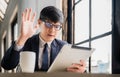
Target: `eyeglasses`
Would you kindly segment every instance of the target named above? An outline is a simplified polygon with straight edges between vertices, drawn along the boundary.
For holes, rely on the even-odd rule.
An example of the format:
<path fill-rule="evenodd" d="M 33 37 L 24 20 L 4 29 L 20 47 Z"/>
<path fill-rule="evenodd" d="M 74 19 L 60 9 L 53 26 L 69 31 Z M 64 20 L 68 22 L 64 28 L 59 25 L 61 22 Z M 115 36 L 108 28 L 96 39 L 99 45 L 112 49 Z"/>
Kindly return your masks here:
<path fill-rule="evenodd" d="M 50 28 L 54 27 L 56 31 L 58 31 L 63 27 L 60 25 L 55 25 L 48 22 L 44 22 L 46 27 Z"/>

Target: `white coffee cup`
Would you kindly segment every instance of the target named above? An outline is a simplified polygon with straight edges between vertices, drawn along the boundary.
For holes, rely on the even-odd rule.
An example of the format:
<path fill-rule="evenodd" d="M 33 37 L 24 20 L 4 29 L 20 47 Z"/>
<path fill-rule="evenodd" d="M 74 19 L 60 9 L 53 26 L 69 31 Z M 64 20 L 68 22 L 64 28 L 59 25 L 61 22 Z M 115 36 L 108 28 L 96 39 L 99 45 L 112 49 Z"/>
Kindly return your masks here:
<path fill-rule="evenodd" d="M 35 60 L 36 56 L 35 52 L 29 51 L 22 51 L 24 52 L 20 52 L 20 65 L 22 72 L 27 73 L 34 73 L 35 65 Z"/>

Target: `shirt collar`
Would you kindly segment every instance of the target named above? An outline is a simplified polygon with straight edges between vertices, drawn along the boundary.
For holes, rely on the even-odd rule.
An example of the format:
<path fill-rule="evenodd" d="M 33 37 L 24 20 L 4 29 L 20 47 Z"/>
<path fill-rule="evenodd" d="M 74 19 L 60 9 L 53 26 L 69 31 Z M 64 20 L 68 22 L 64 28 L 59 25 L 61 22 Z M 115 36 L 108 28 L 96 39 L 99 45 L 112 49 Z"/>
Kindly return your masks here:
<path fill-rule="evenodd" d="M 47 43 L 49 48 L 51 47 L 51 45 L 52 41 L 48 42 L 45 42 L 41 37 L 42 36 L 39 36 L 40 40 L 40 46 L 43 47 L 45 47 L 43 46 Z"/>

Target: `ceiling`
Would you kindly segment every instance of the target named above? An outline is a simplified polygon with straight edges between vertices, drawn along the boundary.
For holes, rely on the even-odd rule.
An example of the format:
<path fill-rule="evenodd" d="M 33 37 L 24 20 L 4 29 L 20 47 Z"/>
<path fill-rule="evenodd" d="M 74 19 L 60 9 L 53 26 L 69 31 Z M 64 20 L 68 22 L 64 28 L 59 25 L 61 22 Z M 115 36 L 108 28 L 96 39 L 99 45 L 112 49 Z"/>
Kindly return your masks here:
<path fill-rule="evenodd" d="M 4 18 L 5 13 L 9 2 L 9 0 L 0 0 L 0 20 L 1 22 Z"/>

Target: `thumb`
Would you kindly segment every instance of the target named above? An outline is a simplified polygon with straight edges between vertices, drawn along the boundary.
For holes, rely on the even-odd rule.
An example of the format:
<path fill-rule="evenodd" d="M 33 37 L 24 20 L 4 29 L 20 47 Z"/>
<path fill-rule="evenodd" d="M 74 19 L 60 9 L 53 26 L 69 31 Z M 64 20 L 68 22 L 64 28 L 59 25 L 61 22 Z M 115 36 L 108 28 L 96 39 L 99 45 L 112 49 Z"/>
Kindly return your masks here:
<path fill-rule="evenodd" d="M 34 32 L 35 32 L 39 29 L 39 25 L 37 23 L 34 27 Z"/>
<path fill-rule="evenodd" d="M 39 29 L 39 25 L 37 23 L 34 27 L 34 31 L 37 31 L 35 30 Z"/>

